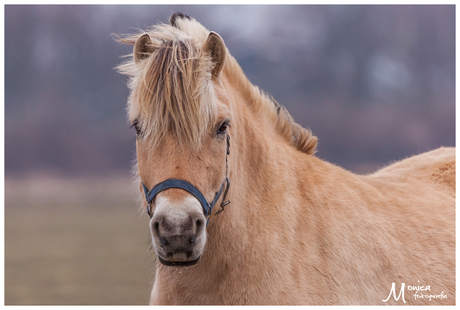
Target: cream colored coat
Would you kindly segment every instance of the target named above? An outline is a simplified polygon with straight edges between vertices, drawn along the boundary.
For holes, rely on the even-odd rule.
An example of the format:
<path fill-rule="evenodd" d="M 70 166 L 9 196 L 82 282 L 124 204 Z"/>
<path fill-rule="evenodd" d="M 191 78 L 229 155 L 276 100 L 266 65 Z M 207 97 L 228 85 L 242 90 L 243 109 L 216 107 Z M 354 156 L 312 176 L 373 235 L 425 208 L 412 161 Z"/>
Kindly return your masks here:
<path fill-rule="evenodd" d="M 315 157 L 316 138 L 307 130 L 294 123 L 287 111 L 249 82 L 235 60 L 217 36 L 211 47 L 209 31 L 193 19 L 176 16 L 171 26 L 162 25 L 149 32 L 149 43 L 139 43 L 140 34 L 122 40 L 135 45 L 134 59 L 118 68 L 130 77 L 131 94 L 128 109 L 130 121 L 142 119 L 145 135 L 137 141 L 137 172 L 140 178 L 152 186 L 173 173 L 178 177 L 192 181 L 209 196 L 214 185 L 205 182 L 203 176 L 207 171 L 201 163 L 215 168 L 216 179 L 223 180 L 223 150 L 208 134 L 218 119 L 230 118 L 231 153 L 229 157 L 230 203 L 220 215 L 210 217 L 206 244 L 199 263 L 189 267 L 168 267 L 158 263 L 155 281 L 150 300 L 152 304 L 251 305 L 398 304 L 455 304 L 455 148 L 442 148 L 403 160 L 367 176 L 357 175 Z M 196 107 L 179 118 L 169 115 L 168 123 L 188 127 L 186 134 L 177 128 L 164 129 L 166 111 L 173 111 L 172 104 L 163 98 L 180 98 L 171 85 L 179 85 L 174 81 L 157 90 L 158 74 L 153 69 L 159 58 L 168 59 L 162 47 L 168 40 L 189 42 L 172 48 L 180 55 L 196 51 L 195 59 L 201 63 L 194 68 L 203 74 L 184 70 L 184 84 L 189 79 L 190 89 L 200 90 L 200 96 L 185 100 L 185 104 L 197 100 Z M 414 297 L 416 285 L 420 294 L 431 294 L 439 297 Z M 175 139 L 183 142 L 182 148 L 196 151 L 180 152 Z M 167 66 L 173 66 L 186 60 L 176 59 Z M 396 296 L 390 294 L 394 282 Z M 404 297 L 398 295 L 403 284 Z M 216 45 L 224 48 L 215 52 Z M 171 77 L 161 76 L 164 82 Z M 152 167 L 162 167 L 155 172 Z"/>

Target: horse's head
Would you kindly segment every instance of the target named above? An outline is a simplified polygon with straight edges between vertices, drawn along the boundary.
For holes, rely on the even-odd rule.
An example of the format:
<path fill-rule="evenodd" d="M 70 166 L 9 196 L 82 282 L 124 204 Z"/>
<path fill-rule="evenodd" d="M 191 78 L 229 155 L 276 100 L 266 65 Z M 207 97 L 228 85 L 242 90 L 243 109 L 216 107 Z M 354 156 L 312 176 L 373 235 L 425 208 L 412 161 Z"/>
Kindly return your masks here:
<path fill-rule="evenodd" d="M 239 174 L 238 183 L 234 182 L 233 188 L 239 188 L 232 195 L 240 194 L 238 203 L 247 198 L 242 192 L 253 184 L 246 184 L 243 174 L 259 176 L 262 169 L 261 151 L 268 146 L 263 142 L 275 138 L 279 141 L 284 140 L 286 144 L 304 153 L 313 154 L 316 146 L 316 137 L 293 121 L 286 109 L 249 82 L 234 58 L 230 56 L 221 37 L 214 32 L 210 32 L 194 19 L 182 14 L 173 14 L 170 19 L 170 25 L 161 24 L 147 32 L 120 39 L 124 43 L 134 45 L 133 54 L 128 61 L 118 67 L 119 71 L 129 76 L 130 97 L 128 103 L 128 115 L 137 135 L 137 172 L 144 207 L 151 217 L 150 224 L 154 248 L 161 262 L 167 265 L 189 265 L 198 262 L 206 242 L 206 230 L 208 218 L 212 227 L 213 221 L 209 216 L 225 205 L 232 169 Z M 230 161 L 230 137 L 236 141 Z M 259 147 L 254 145 L 256 134 Z M 271 148 L 278 153 L 280 148 Z M 232 211 L 237 212 L 236 204 Z"/>
<path fill-rule="evenodd" d="M 144 197 L 144 207 L 151 217 L 150 224 L 153 245 L 160 261 L 167 265 L 191 265 L 198 262 L 205 246 L 207 221 L 214 204 L 220 204 L 228 189 L 227 172 L 231 120 L 232 116 L 221 80 L 221 72 L 226 56 L 226 49 L 222 38 L 215 33 L 208 31 L 198 23 L 184 15 L 176 14 L 170 18 L 171 25 L 160 25 L 147 33 L 123 40 L 134 45 L 133 58 L 118 68 L 131 77 L 129 84 L 131 91 L 128 106 L 129 119 L 136 131 L 137 169 L 141 193 Z M 213 214 L 220 208 L 216 207 Z"/>

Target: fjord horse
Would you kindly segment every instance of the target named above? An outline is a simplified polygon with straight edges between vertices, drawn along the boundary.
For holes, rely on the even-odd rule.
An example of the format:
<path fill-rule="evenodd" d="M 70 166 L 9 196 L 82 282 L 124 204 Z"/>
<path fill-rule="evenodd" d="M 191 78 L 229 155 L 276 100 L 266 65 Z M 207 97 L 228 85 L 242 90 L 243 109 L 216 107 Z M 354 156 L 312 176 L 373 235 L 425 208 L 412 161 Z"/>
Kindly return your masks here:
<path fill-rule="evenodd" d="M 149 213 L 153 247 L 158 258 L 155 281 L 150 300 L 151 304 L 251 305 L 330 304 L 455 304 L 455 148 L 442 148 L 395 163 L 371 175 L 359 176 L 315 157 L 316 137 L 295 122 L 284 107 L 250 83 L 218 34 L 207 30 L 193 18 L 180 13 L 171 16 L 169 25 L 161 24 L 144 33 L 119 38 L 122 42 L 134 45 L 133 55 L 117 69 L 129 77 L 130 94 L 127 108 L 129 119 L 136 131 L 137 179 L 144 209 Z"/>

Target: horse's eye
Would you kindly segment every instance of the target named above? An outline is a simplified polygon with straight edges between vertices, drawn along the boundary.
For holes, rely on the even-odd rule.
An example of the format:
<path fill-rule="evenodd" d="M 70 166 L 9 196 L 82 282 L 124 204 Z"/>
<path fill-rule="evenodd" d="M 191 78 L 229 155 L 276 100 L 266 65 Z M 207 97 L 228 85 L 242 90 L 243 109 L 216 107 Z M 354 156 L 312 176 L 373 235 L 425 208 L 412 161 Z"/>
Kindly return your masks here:
<path fill-rule="evenodd" d="M 226 121 L 224 121 L 219 128 L 217 132 L 219 134 L 225 134 L 227 130 L 228 127 L 230 126 L 228 122 Z"/>
<path fill-rule="evenodd" d="M 137 120 L 133 121 L 131 128 L 132 127 L 134 127 L 136 131 L 136 133 L 138 136 L 141 132 L 141 128 L 139 123 L 138 120 Z"/>

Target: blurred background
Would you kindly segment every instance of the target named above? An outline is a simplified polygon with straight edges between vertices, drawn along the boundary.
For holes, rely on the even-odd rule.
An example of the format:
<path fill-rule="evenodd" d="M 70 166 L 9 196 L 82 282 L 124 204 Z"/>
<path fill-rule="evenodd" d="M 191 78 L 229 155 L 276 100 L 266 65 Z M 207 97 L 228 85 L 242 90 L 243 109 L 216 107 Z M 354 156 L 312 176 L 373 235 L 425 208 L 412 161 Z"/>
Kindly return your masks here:
<path fill-rule="evenodd" d="M 126 119 L 125 106 L 128 95 L 125 78 L 113 69 L 132 48 L 116 43 L 111 35 L 132 33 L 160 22 L 166 23 L 173 12 L 180 11 L 195 18 L 210 30 L 218 32 L 251 81 L 269 93 L 289 110 L 296 122 L 311 129 L 319 140 L 317 156 L 357 173 L 369 173 L 394 161 L 442 146 L 455 146 L 455 6 L 262 6 L 71 6 L 22 6 L 6 5 L 5 11 L 5 304 L 147 304 L 154 275 L 154 255 L 150 249 L 147 216 L 142 215 L 136 202 L 136 189 L 130 178 L 135 146 L 135 136 Z"/>

